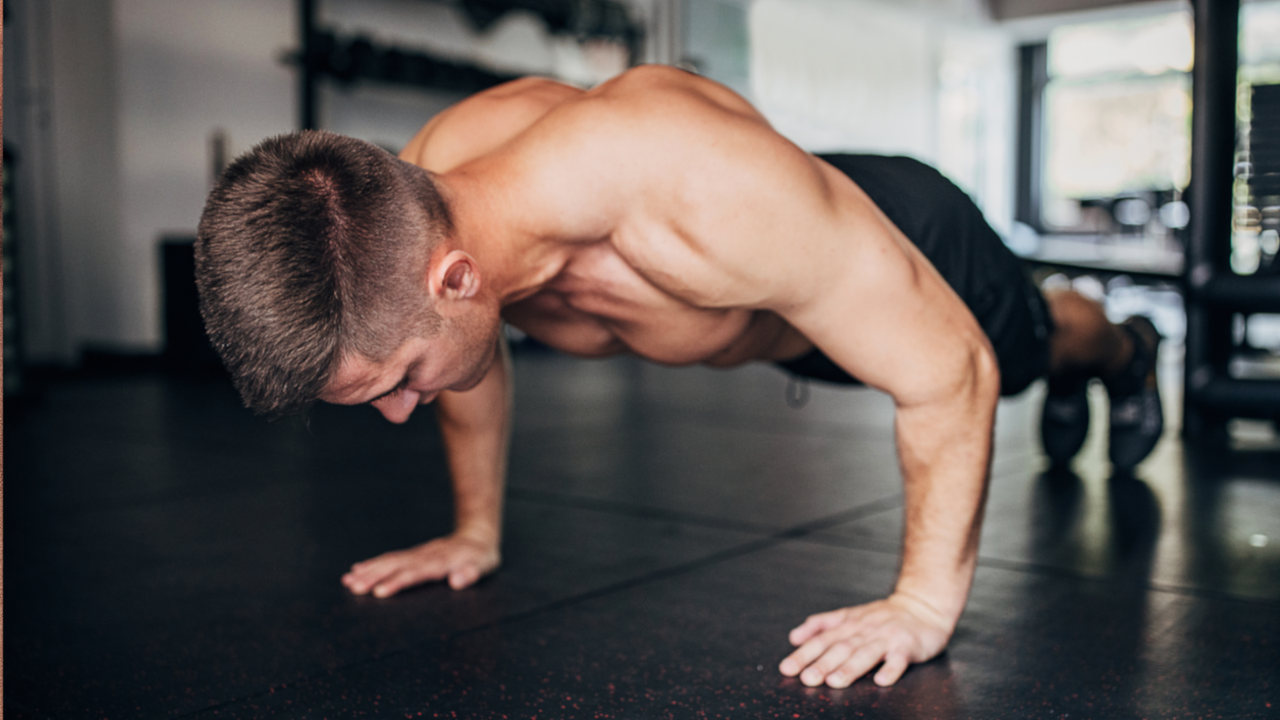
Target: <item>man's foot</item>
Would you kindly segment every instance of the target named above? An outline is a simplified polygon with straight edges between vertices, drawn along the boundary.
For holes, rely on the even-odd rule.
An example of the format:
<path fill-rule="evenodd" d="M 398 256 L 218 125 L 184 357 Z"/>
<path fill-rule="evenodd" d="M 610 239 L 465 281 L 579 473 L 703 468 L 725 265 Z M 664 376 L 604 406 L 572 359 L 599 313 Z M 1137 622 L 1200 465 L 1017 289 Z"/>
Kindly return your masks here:
<path fill-rule="evenodd" d="M 1041 432 L 1043 448 L 1054 466 L 1065 466 L 1079 451 L 1087 437 L 1089 424 L 1089 408 L 1087 395 L 1088 379 L 1084 377 L 1051 379 L 1042 414 Z"/>
<path fill-rule="evenodd" d="M 1162 338 L 1149 319 L 1139 316 L 1128 319 L 1121 327 L 1133 338 L 1134 354 L 1126 366 L 1116 377 L 1103 379 L 1110 397 L 1110 417 L 1109 456 L 1117 473 L 1130 473 L 1152 451 L 1162 435 L 1164 424 L 1156 374 L 1159 342 Z"/>

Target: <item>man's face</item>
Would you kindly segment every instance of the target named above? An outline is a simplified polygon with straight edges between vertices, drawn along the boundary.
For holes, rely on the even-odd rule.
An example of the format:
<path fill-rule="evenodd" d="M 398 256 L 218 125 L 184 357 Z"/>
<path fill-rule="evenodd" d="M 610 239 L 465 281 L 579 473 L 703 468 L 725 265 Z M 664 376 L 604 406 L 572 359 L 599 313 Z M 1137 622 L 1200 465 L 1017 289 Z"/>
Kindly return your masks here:
<path fill-rule="evenodd" d="M 456 328 L 445 328 L 433 338 L 410 338 L 384 360 L 378 364 L 356 355 L 344 361 L 320 397 L 323 401 L 341 405 L 372 404 L 387 420 L 398 424 L 406 421 L 417 406 L 431 403 L 443 390 L 460 391 L 471 389 L 482 380 L 496 358 L 499 324 L 492 323 L 487 327 L 474 327 L 461 332 Z"/>

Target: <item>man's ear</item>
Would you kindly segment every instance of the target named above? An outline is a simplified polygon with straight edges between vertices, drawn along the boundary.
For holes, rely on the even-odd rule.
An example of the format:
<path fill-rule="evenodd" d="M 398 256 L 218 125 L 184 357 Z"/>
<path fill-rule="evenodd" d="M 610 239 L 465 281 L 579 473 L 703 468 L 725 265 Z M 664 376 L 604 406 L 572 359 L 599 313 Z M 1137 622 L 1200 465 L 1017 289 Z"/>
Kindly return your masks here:
<path fill-rule="evenodd" d="M 481 280 L 478 265 L 474 258 L 464 251 L 455 249 L 447 252 L 441 257 L 433 259 L 428 271 L 428 287 L 432 296 L 442 299 L 453 300 L 461 300 L 473 298 L 480 292 Z"/>

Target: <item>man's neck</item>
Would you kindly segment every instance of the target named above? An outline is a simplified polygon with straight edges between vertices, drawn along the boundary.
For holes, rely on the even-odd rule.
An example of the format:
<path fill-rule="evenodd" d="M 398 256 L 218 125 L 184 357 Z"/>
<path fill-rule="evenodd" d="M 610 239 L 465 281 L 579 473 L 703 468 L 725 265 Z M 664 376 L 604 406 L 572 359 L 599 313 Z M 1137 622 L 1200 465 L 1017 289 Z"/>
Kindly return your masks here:
<path fill-rule="evenodd" d="M 481 269 L 487 293 L 498 298 L 500 305 L 505 306 L 534 294 L 557 275 L 569 258 L 567 249 L 540 235 L 535 228 L 525 226 L 518 220 L 519 203 L 505 195 L 507 188 L 503 183 L 488 181 L 484 175 L 469 168 L 434 176 L 434 180 L 449 204 L 453 223 L 452 247 L 466 252 L 475 258 Z"/>

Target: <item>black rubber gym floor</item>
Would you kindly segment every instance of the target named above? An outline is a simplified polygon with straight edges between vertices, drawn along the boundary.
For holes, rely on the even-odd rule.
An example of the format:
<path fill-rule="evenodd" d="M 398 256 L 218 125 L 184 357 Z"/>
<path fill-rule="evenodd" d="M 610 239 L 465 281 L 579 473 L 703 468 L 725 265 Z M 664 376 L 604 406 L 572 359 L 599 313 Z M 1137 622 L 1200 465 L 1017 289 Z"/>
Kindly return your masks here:
<path fill-rule="evenodd" d="M 49 384 L 41 402 L 8 411 L 5 424 L 4 709 L 8 718 L 811 718 L 1280 718 L 1280 451 L 1273 443 L 1227 452 L 1190 447 L 1172 431 L 1135 478 L 1110 478 L 1101 435 L 1095 432 L 1072 473 L 1049 475 L 1037 443 L 1039 388 L 1002 405 L 980 566 L 970 603 L 947 653 L 884 690 L 864 679 L 846 690 L 810 689 L 777 673 L 789 629 L 811 613 L 871 599 L 889 590 L 896 570 L 901 503 L 888 399 L 871 391 L 813 387 L 807 407 L 787 407 L 783 374 L 763 366 L 731 371 L 662 368 L 629 360 L 582 362 L 546 354 L 517 356 L 517 400 L 503 570 L 469 590 L 423 587 L 386 601 L 350 596 L 338 581 L 351 562 L 445 533 L 452 518 L 432 414 L 421 410 L 407 426 L 391 426 L 369 408 L 318 407 L 308 418 L 269 423 L 246 413 L 223 377 L 155 374 L 68 378 Z M 1169 414 L 1177 418 L 1176 378 L 1169 378 Z"/>

